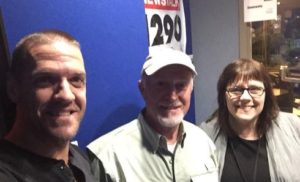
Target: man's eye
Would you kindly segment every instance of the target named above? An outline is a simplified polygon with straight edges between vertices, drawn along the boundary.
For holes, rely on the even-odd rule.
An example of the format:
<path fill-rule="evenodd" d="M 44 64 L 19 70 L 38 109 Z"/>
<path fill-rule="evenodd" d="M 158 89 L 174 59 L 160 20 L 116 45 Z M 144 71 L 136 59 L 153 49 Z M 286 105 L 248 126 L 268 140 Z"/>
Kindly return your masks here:
<path fill-rule="evenodd" d="M 182 90 L 186 88 L 188 84 L 185 82 L 179 82 L 181 83 L 177 83 L 175 86 L 177 90 Z"/>
<path fill-rule="evenodd" d="M 159 81 L 155 84 L 159 87 L 163 87 L 167 85 L 167 83 L 162 81 Z"/>
<path fill-rule="evenodd" d="M 34 80 L 34 84 L 38 87 L 42 88 L 49 87 L 53 86 L 56 82 L 56 79 L 52 77 L 48 76 L 43 76 L 39 77 Z"/>
<path fill-rule="evenodd" d="M 75 87 L 79 88 L 84 86 L 85 84 L 85 78 L 80 76 L 75 76 L 70 79 L 69 80 L 70 83 Z"/>

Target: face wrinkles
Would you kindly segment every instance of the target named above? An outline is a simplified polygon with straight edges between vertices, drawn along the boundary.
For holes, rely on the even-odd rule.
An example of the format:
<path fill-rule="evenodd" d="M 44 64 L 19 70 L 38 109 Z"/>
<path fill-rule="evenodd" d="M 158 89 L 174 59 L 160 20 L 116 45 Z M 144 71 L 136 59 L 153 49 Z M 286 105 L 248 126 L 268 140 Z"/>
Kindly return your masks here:
<path fill-rule="evenodd" d="M 38 135 L 60 141 L 68 141 L 76 135 L 81 120 L 84 114 L 86 106 L 86 82 L 84 65 L 80 50 L 76 47 L 63 41 L 56 41 L 52 43 L 34 46 L 30 51 L 35 59 L 35 67 L 30 72 L 29 77 L 22 88 L 27 95 L 20 95 L 26 98 L 21 108 L 23 115 L 26 115 L 27 121 L 34 128 L 33 131 Z M 64 47 L 64 49 L 58 49 L 57 44 Z"/>
<path fill-rule="evenodd" d="M 172 128 L 176 127 L 180 124 L 188 110 L 190 105 L 190 99 L 193 86 L 192 82 L 193 78 L 193 74 L 189 69 L 182 66 L 176 65 L 171 65 L 173 66 L 168 66 L 160 70 L 153 75 L 145 79 L 142 85 L 142 93 L 146 103 L 146 112 L 147 120 L 153 123 L 159 128 Z"/>
<path fill-rule="evenodd" d="M 239 97 L 231 97 L 226 91 L 226 100 L 228 109 L 230 113 L 234 119 L 236 123 L 237 124 L 246 125 L 250 124 L 254 124 L 256 123 L 259 116 L 263 109 L 265 100 L 265 93 L 264 93 L 260 96 L 253 97 L 245 90 L 243 94 Z M 227 90 L 228 88 L 237 87 L 245 88 L 254 87 L 259 87 L 264 88 L 264 86 L 263 82 L 255 80 L 249 80 L 248 82 L 244 83 L 238 82 L 227 86 Z"/>

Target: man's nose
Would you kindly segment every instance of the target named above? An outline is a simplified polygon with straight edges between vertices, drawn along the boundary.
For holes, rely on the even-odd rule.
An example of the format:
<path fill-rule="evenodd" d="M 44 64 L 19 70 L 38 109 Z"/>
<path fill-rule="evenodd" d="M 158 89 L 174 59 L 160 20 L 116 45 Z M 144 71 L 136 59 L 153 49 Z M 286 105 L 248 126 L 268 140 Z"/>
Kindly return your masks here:
<path fill-rule="evenodd" d="M 170 84 L 168 90 L 168 95 L 171 100 L 177 100 L 178 98 L 178 91 L 176 87 L 176 85 L 172 84 Z"/>
<path fill-rule="evenodd" d="M 63 79 L 59 85 L 57 89 L 57 91 L 55 95 L 55 96 L 57 99 L 61 99 L 67 101 L 71 101 L 75 99 L 75 96 L 72 90 L 72 86 L 71 85 L 68 81 L 67 79 Z"/>

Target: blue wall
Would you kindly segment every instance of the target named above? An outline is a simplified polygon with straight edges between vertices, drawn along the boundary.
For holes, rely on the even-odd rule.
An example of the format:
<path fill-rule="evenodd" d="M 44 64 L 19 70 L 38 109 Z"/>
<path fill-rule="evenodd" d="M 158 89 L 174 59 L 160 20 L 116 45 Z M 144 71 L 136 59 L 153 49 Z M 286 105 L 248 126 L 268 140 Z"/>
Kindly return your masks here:
<path fill-rule="evenodd" d="M 12 51 L 18 40 L 26 34 L 34 31 L 52 28 L 60 29 L 68 32 L 80 41 L 86 65 L 87 75 L 87 110 L 79 132 L 76 138 L 79 142 L 79 146 L 83 147 L 99 136 L 135 118 L 144 105 L 142 98 L 138 90 L 137 84 L 140 74 L 140 70 L 148 51 L 147 34 L 144 7 L 144 2 L 141 0 L 128 0 L 124 1 L 114 0 L 12 0 L 2 0 L 0 3 L 3 13 L 8 42 L 10 51 Z M 187 119 L 194 121 L 194 103 L 192 103 Z M 189 44 L 189 52 L 191 52 L 191 48 Z"/>

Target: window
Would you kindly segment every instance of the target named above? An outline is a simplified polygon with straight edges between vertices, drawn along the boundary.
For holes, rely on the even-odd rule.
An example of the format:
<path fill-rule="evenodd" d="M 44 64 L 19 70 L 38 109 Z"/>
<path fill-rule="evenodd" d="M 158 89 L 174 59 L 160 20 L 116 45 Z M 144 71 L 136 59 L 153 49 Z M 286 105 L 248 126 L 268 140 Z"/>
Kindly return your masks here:
<path fill-rule="evenodd" d="M 300 0 L 278 0 L 278 16 L 277 20 L 272 21 L 252 22 L 251 25 L 252 58 L 261 62 L 267 66 L 273 82 L 273 90 L 278 102 L 279 106 L 282 111 L 292 112 L 300 116 Z"/>

